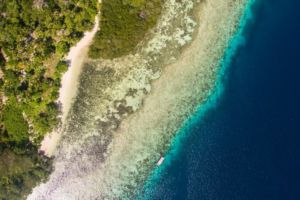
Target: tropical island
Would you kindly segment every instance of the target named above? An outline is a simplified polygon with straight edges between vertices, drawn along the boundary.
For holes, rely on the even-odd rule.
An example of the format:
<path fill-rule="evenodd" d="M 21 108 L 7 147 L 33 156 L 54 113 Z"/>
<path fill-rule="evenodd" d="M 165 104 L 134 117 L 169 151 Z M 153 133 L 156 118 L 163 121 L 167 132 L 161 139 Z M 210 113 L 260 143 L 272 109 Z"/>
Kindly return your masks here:
<path fill-rule="evenodd" d="M 0 34 L 0 43 L 1 51 L 0 56 L 1 76 L 0 129 L 1 127 L 0 142 L 0 198 L 17 199 L 30 191 L 32 187 L 42 180 L 44 180 L 51 171 L 51 159 L 44 156 L 37 151 L 44 136 L 60 123 L 60 104 L 57 102 L 62 74 L 67 70 L 68 66 L 65 56 L 71 47 L 77 43 L 83 36 L 84 32 L 92 28 L 95 17 L 101 7 L 101 14 L 102 28 L 98 33 L 90 52 L 91 57 L 99 56 L 109 58 L 117 57 L 129 53 L 144 36 L 147 30 L 153 27 L 160 13 L 160 0 L 148 1 L 123 1 L 119 0 L 105 1 L 100 5 L 97 0 L 89 1 L 78 0 L 74 1 L 46 1 L 42 0 L 24 1 L 4 1 L 0 4 L 1 21 Z M 111 48 L 110 42 L 115 43 L 115 48 Z M 128 23 L 124 23 L 125 17 Z M 115 12 L 111 12 L 112 7 Z"/>
<path fill-rule="evenodd" d="M 0 7 L 0 49 L 1 80 L 0 125 L 0 199 L 24 199 L 32 192 L 28 199 L 64 198 L 69 199 L 79 198 L 84 199 L 102 198 L 107 199 L 131 199 L 150 174 L 162 152 L 166 152 L 174 135 L 183 122 L 197 107 L 205 101 L 215 86 L 219 63 L 230 40 L 235 31 L 246 4 L 246 0 L 224 2 L 220 0 L 207 1 L 173 0 L 105 0 L 99 1 L 78 0 L 74 1 L 54 0 L 9 1 L 4 0 Z M 64 110 L 60 101 L 63 75 L 68 73 L 73 64 L 66 58 L 68 53 L 84 36 L 86 32 L 95 28 L 95 19 L 99 20 L 100 30 L 97 29 L 81 68 L 77 83 L 71 83 L 76 89 L 76 94 L 68 104 L 69 109 Z M 43 140 L 57 127 L 61 127 L 59 133 L 60 137 L 53 157 L 40 149 Z M 79 191 L 71 192 L 75 186 Z M 102 188 L 95 191 L 94 186 Z"/>

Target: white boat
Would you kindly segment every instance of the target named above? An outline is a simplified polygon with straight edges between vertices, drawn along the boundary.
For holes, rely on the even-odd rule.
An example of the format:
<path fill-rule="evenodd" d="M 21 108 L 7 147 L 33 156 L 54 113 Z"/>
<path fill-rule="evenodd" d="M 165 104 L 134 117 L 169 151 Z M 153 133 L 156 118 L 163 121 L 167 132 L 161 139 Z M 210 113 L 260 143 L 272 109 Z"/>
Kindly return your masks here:
<path fill-rule="evenodd" d="M 162 155 L 156 165 L 159 166 L 163 163 L 164 159 L 164 157 Z"/>

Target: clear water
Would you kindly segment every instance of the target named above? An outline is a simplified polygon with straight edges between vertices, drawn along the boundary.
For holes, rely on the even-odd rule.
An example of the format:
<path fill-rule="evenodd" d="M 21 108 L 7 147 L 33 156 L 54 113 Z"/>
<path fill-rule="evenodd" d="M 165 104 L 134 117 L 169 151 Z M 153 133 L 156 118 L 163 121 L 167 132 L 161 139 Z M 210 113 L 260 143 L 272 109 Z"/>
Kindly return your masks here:
<path fill-rule="evenodd" d="M 279 0 L 258 0 L 252 8 L 252 18 L 244 29 L 242 35 L 238 35 L 232 43 L 232 47 L 239 46 L 233 57 L 227 56 L 230 60 L 229 64 L 220 76 L 220 83 L 215 96 L 211 101 L 207 103 L 206 108 L 202 107 L 180 131 L 179 136 L 174 140 L 173 145 L 162 167 L 154 171 L 145 187 L 147 192 L 140 199 L 180 200 L 185 199 L 240 199 L 300 199 L 300 104 L 300 77 L 300 14 L 299 10 L 300 2 L 296 0 L 283 1 Z M 233 49 L 229 49 L 227 54 L 231 55 Z M 227 62 L 226 58 L 222 63 Z"/>

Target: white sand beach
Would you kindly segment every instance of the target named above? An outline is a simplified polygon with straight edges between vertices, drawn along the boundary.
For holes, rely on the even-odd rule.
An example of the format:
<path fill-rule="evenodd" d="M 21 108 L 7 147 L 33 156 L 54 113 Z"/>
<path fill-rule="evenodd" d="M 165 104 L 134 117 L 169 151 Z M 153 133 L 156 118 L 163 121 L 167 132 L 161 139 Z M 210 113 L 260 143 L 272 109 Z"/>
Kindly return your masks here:
<path fill-rule="evenodd" d="M 73 98 L 75 97 L 79 78 L 82 68 L 84 62 L 87 57 L 89 47 L 92 41 L 94 36 L 98 30 L 99 28 L 99 17 L 97 16 L 96 15 L 95 24 L 92 30 L 92 31 L 84 33 L 84 37 L 75 45 L 77 46 L 72 47 L 66 58 L 66 60 L 70 61 L 70 66 L 67 72 L 63 75 L 61 83 L 61 87 L 59 93 L 59 97 L 58 101 L 62 104 L 62 121 L 64 122 L 65 119 L 72 104 Z"/>
<path fill-rule="evenodd" d="M 102 63 L 100 59 L 98 65 L 90 68 L 91 73 L 86 72 L 88 79 L 82 81 L 86 86 L 83 91 L 78 91 L 78 96 L 82 101 L 78 103 L 72 120 L 64 138 L 61 142 L 54 164 L 55 168 L 48 181 L 36 187 L 28 198 L 33 200 L 42 199 L 132 199 L 131 195 L 143 184 L 161 156 L 168 148 L 177 131 L 183 123 L 205 100 L 210 94 L 215 85 L 220 62 L 228 45 L 238 26 L 239 21 L 244 10 L 247 0 L 213 0 L 209 1 L 203 1 L 197 13 L 198 28 L 195 32 L 193 41 L 178 55 L 161 69 L 160 77 L 150 73 L 149 67 L 146 62 L 139 62 L 139 58 L 132 55 L 123 59 L 119 67 L 117 59 L 112 64 L 109 60 Z M 173 31 L 169 34 L 164 26 L 178 19 L 178 11 L 184 3 L 189 8 L 193 6 L 190 0 L 184 0 L 179 3 L 174 0 L 169 0 L 166 9 L 170 8 L 169 15 L 165 14 L 162 19 L 160 24 L 162 28 L 155 31 L 154 39 L 147 43 L 146 52 L 150 52 L 152 58 L 163 60 L 173 50 L 174 38 L 172 34 L 186 37 L 179 31 Z M 133 112 L 123 118 L 112 101 L 119 103 L 125 102 L 122 108 L 131 108 Z M 121 123 L 114 123 L 109 127 L 110 120 L 121 119 Z M 188 32 L 191 20 L 187 17 L 187 25 L 184 30 Z M 127 95 L 130 88 L 137 92 L 133 95 Z M 139 98 L 139 103 L 135 103 L 131 97 Z M 112 72 L 112 76 L 105 76 L 102 70 L 107 73 Z M 131 61 L 132 65 L 126 65 L 124 61 Z M 178 40 L 179 44 L 184 40 Z M 145 75 L 146 71 L 151 75 Z M 107 82 L 101 79 L 107 78 Z M 135 57 L 138 61 L 134 63 Z M 140 94 L 139 90 L 145 92 Z"/>
<path fill-rule="evenodd" d="M 68 113 L 72 104 L 77 91 L 80 74 L 82 70 L 83 64 L 88 54 L 88 50 L 96 33 L 99 29 L 99 14 L 95 18 L 95 24 L 92 30 L 84 33 L 84 37 L 73 47 L 70 50 L 67 56 L 66 55 L 66 60 L 70 62 L 70 65 L 67 72 L 63 76 L 61 82 L 61 87 L 59 91 L 59 95 L 58 102 L 60 102 L 62 107 L 62 112 L 61 116 L 62 124 L 64 124 Z M 40 151 L 42 151 L 48 156 L 53 156 L 56 147 L 60 139 L 61 136 L 59 127 L 50 133 L 45 136 L 41 144 Z"/>

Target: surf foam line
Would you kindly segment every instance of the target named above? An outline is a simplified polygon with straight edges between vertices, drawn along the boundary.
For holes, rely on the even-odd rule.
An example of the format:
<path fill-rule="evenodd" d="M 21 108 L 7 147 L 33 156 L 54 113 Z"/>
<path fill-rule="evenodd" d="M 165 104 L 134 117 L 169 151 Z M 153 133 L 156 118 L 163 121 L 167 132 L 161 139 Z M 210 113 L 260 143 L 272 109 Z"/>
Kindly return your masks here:
<path fill-rule="evenodd" d="M 113 60 L 92 60 L 86 63 L 81 74 L 77 96 L 66 120 L 66 124 L 63 128 L 63 136 L 59 145 L 54 162 L 55 169 L 48 181 L 36 187 L 28 198 L 32 200 L 105 199 L 132 199 L 140 190 L 158 161 L 161 153 L 166 152 L 170 147 L 170 143 L 183 123 L 191 114 L 196 112 L 197 105 L 204 103 L 215 85 L 218 68 L 216 64 L 224 54 L 229 41 L 236 30 L 236 26 L 244 9 L 246 0 L 219 0 L 201 1 L 197 16 L 198 28 L 194 35 L 195 23 L 190 15 L 193 11 L 195 1 L 187 0 L 178 1 L 174 0 L 167 0 L 164 6 L 164 11 L 156 28 L 149 33 L 139 48 L 138 53 Z M 192 43 L 191 36 L 195 35 Z"/>
<path fill-rule="evenodd" d="M 188 138 L 190 129 L 194 126 L 199 123 L 208 111 L 217 107 L 219 100 L 224 92 L 224 82 L 226 82 L 227 76 L 226 74 L 231 64 L 232 59 L 236 54 L 241 47 L 245 44 L 246 40 L 244 33 L 245 30 L 249 24 L 253 19 L 253 15 L 252 8 L 257 2 L 257 0 L 249 0 L 245 7 L 244 12 L 242 16 L 238 27 L 236 32 L 230 40 L 229 45 L 226 51 L 224 57 L 220 61 L 220 68 L 217 77 L 216 86 L 212 90 L 212 94 L 208 96 L 207 100 L 202 104 L 198 105 L 197 111 L 187 118 L 183 125 L 179 130 L 175 137 L 172 141 L 171 146 L 165 156 L 164 162 L 159 168 L 155 168 L 151 173 L 143 187 L 143 188 L 139 193 L 136 198 L 138 200 L 148 200 L 153 199 L 157 194 L 159 197 L 159 193 L 163 193 L 163 188 L 157 190 L 156 186 L 168 169 L 172 162 L 177 156 L 184 147 L 186 138 Z"/>

